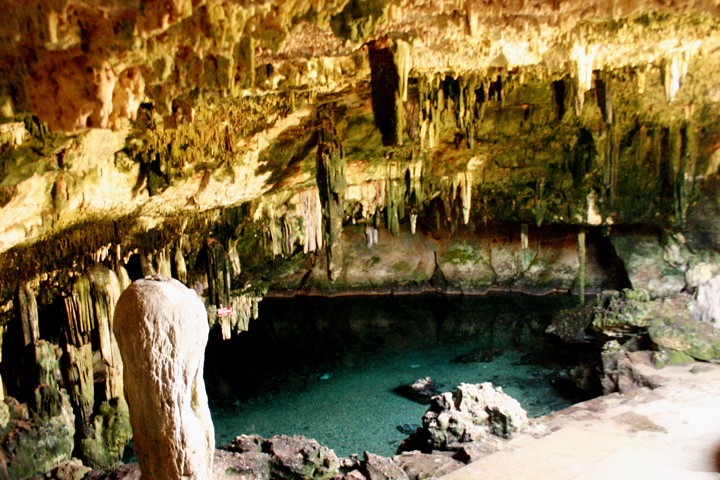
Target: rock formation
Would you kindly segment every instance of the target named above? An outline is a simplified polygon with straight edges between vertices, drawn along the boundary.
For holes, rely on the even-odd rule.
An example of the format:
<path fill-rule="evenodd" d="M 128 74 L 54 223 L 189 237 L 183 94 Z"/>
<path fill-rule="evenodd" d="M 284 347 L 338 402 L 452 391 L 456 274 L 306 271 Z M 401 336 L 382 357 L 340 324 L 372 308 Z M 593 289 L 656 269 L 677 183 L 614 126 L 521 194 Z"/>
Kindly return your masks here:
<path fill-rule="evenodd" d="M 449 450 L 460 444 L 481 441 L 490 441 L 492 435 L 503 438 L 510 438 L 529 424 L 527 414 L 517 401 L 503 392 L 501 387 L 493 387 L 491 383 L 487 382 L 478 385 L 464 384 L 459 385 L 455 393 L 446 392 L 433 398 L 430 406 L 423 417 L 423 426 L 400 446 L 399 451 L 420 450 L 426 452 L 433 450 Z"/>
<path fill-rule="evenodd" d="M 205 308 L 195 293 L 176 280 L 154 276 L 135 281 L 122 295 L 116 307 L 114 328 L 124 363 L 125 394 L 130 408 L 130 418 L 133 429 L 134 446 L 144 478 L 171 479 L 179 478 L 210 479 L 215 442 L 203 377 L 204 352 L 209 330 Z"/>

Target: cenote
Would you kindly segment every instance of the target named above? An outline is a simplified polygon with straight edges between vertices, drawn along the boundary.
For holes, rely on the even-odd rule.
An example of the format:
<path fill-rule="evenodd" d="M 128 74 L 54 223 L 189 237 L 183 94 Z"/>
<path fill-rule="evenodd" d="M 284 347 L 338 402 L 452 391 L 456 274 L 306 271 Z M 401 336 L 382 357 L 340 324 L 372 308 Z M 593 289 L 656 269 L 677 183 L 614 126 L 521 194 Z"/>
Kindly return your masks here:
<path fill-rule="evenodd" d="M 342 456 L 366 451 L 391 457 L 406 435 L 397 426 L 419 425 L 427 406 L 396 393 L 397 388 L 428 376 L 441 385 L 441 391 L 452 391 L 459 383 L 491 382 L 519 401 L 533 418 L 567 407 L 581 399 L 559 388 L 565 372 L 580 361 L 581 355 L 591 355 L 586 344 L 576 349 L 555 342 L 544 332 L 555 311 L 577 305 L 577 297 L 555 295 L 539 297 L 514 294 L 496 294 L 484 296 L 395 296 L 267 298 L 260 303 L 260 319 L 251 322 L 249 330 L 223 342 L 218 331 L 213 331 L 207 347 L 205 373 L 218 446 L 224 446 L 238 434 L 258 434 L 266 438 L 277 434 L 302 435 L 313 438 Z"/>

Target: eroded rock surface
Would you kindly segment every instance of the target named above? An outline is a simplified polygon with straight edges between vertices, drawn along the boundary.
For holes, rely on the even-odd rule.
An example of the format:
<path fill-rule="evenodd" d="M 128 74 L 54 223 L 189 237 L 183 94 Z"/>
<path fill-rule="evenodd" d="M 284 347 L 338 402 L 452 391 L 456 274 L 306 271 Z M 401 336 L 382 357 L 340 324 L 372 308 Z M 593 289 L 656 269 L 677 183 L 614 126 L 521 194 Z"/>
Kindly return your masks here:
<path fill-rule="evenodd" d="M 125 388 L 134 438 L 134 447 L 144 478 L 162 479 L 191 478 L 200 480 L 212 478 L 212 455 L 214 451 L 214 431 L 208 406 L 203 377 L 204 353 L 209 330 L 205 308 L 195 292 L 173 279 L 152 276 L 135 281 L 121 296 L 116 307 L 114 330 L 123 359 Z"/>
<path fill-rule="evenodd" d="M 501 387 L 494 387 L 489 381 L 478 385 L 464 383 L 458 386 L 455 394 L 446 392 L 433 398 L 431 405 L 423 417 L 423 427 L 401 444 L 398 451 L 420 450 L 426 452 L 430 450 L 450 450 L 453 445 L 481 440 L 492 441 L 492 436 L 510 438 L 528 425 L 527 413 L 516 400 L 504 393 Z"/>

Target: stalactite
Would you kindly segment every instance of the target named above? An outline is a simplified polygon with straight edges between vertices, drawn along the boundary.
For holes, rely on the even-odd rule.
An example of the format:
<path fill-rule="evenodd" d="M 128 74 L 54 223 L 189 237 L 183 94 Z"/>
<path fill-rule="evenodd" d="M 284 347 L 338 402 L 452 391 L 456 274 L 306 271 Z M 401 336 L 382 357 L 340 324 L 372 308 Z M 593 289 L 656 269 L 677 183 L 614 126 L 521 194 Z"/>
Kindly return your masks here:
<path fill-rule="evenodd" d="M 277 256 L 282 255 L 283 251 L 284 237 L 284 232 L 282 226 L 282 218 L 271 217 L 268 221 L 267 226 L 269 231 L 271 243 L 271 253 L 273 257 Z"/>
<path fill-rule="evenodd" d="M 577 71 L 577 86 L 575 106 L 575 111 L 578 116 L 582 113 L 584 102 L 585 93 L 592 89 L 593 62 L 597 53 L 597 46 L 589 48 L 581 45 L 574 45 L 572 51 L 571 56 L 575 62 Z"/>
<path fill-rule="evenodd" d="M 342 232 L 342 221 L 346 189 L 345 168 L 345 160 L 343 150 L 332 121 L 330 117 L 319 113 L 320 126 L 317 153 L 317 182 L 323 209 L 323 214 L 325 229 L 325 240 L 327 259 L 328 278 L 333 282 L 337 279 L 342 269 L 342 247 L 339 240 Z"/>
<path fill-rule="evenodd" d="M 149 254 L 140 251 L 139 256 L 141 269 L 141 273 L 143 277 L 147 276 L 154 275 L 156 272 Z"/>
<path fill-rule="evenodd" d="M 598 107 L 600 108 L 604 121 L 608 124 L 613 123 L 613 113 L 611 76 L 609 72 L 604 71 L 598 72 L 598 76 L 596 80 L 596 96 Z"/>
<path fill-rule="evenodd" d="M 182 237 L 178 241 L 173 258 L 176 275 L 178 280 L 184 284 L 187 284 L 187 268 L 183 253 L 182 246 Z"/>
<path fill-rule="evenodd" d="M 80 439 L 89 438 L 92 434 L 92 415 L 94 404 L 94 392 L 92 352 L 92 347 L 89 342 L 78 346 L 69 344 L 65 348 L 65 372 L 66 386 L 76 417 L 76 434 Z"/>
<path fill-rule="evenodd" d="M 118 266 L 116 270 L 116 275 L 118 279 L 121 293 L 123 291 L 132 283 L 128 273 L 124 266 Z"/>
<path fill-rule="evenodd" d="M 7 412 L 7 408 L 3 407 L 5 398 L 5 386 L 1 375 L 0 377 L 0 428 L 4 427 L 5 422 L 3 421 L 6 417 Z M 3 341 L 5 334 L 7 328 L 5 324 L 0 324 L 0 364 L 2 361 L 2 353 Z"/>
<path fill-rule="evenodd" d="M 230 241 L 228 247 L 228 258 L 230 262 L 233 277 L 238 277 L 242 272 L 242 267 L 241 262 L 237 248 L 237 245 L 239 241 L 239 237 L 235 239 Z"/>
<path fill-rule="evenodd" d="M 401 187 L 401 181 L 399 177 L 399 170 L 397 162 L 389 162 L 387 166 L 386 213 L 386 222 L 388 228 L 394 236 L 398 235 L 400 231 L 400 221 L 404 216 L 405 205 L 404 202 L 405 194 Z"/>
<path fill-rule="evenodd" d="M 78 438 L 83 439 L 92 435 L 92 416 L 94 404 L 94 394 L 92 350 L 92 333 L 96 326 L 89 276 L 83 275 L 75 280 L 71 289 L 70 294 L 63 299 L 64 311 L 65 352 L 64 373 L 67 388 L 76 416 L 76 428 L 78 432 Z"/>
<path fill-rule="evenodd" d="M 402 106 L 402 100 L 399 95 L 399 88 L 400 78 L 395 59 L 395 55 L 391 48 L 391 41 L 386 37 L 372 41 L 368 45 L 368 50 L 371 73 L 370 83 L 371 87 L 372 106 L 376 125 L 381 132 L 383 145 L 392 146 L 402 142 L 402 125 L 403 121 Z"/>
<path fill-rule="evenodd" d="M 298 211 L 303 220 L 304 231 L 303 250 L 304 253 L 314 252 L 322 248 L 323 244 L 322 231 L 322 207 L 320 199 L 319 190 L 314 187 L 301 191 L 299 194 Z"/>
<path fill-rule="evenodd" d="M 90 292 L 90 283 L 88 277 L 84 275 L 75 279 L 69 295 L 63 298 L 65 318 L 65 335 L 67 344 L 79 346 L 90 342 L 92 332 L 95 327 L 92 300 Z"/>
<path fill-rule="evenodd" d="M 586 246 L 585 242 L 586 238 L 586 234 L 585 230 L 581 228 L 578 232 L 578 253 L 579 265 L 578 278 L 579 300 L 580 305 L 583 305 L 585 300 L 586 263 Z"/>
<path fill-rule="evenodd" d="M 422 185 L 422 180 L 423 164 L 422 160 L 414 160 L 409 163 L 406 173 L 409 180 L 407 187 L 408 198 L 411 200 L 410 205 L 414 207 L 417 207 L 423 203 L 424 199 L 424 193 Z"/>
<path fill-rule="evenodd" d="M 156 252 L 155 257 L 155 270 L 158 274 L 167 278 L 171 278 L 172 276 L 171 260 L 168 246 L 166 246 Z"/>
<path fill-rule="evenodd" d="M 40 339 L 38 313 L 37 304 L 35 296 L 28 284 L 23 282 L 19 284 L 16 290 L 13 304 L 15 309 L 15 315 L 20 321 L 24 345 L 26 346 L 35 344 Z"/>
<path fill-rule="evenodd" d="M 122 362 L 112 327 L 113 325 L 115 305 L 121 293 L 120 282 L 113 271 L 100 264 L 97 264 L 88 269 L 88 276 L 90 280 L 91 292 L 100 353 L 105 374 L 105 400 L 123 398 Z"/>
<path fill-rule="evenodd" d="M 444 93 L 440 86 L 440 80 L 439 76 L 433 75 L 428 75 L 419 79 L 419 96 L 420 113 L 420 140 L 421 148 L 426 150 L 435 148 L 438 144 L 440 131 L 438 124 L 440 121 L 441 112 L 445 109 L 445 102 Z"/>
<path fill-rule="evenodd" d="M 697 171 L 697 140 L 695 127 L 692 122 L 688 120 L 683 129 L 683 145 L 682 149 L 683 175 L 684 182 L 683 187 L 682 217 L 684 222 L 686 212 L 690 202 L 690 199 L 695 190 L 695 182 Z"/>
<path fill-rule="evenodd" d="M 521 226 L 520 236 L 521 242 L 521 250 L 520 255 L 521 265 L 522 271 L 526 271 L 529 267 L 532 260 L 532 253 L 529 249 L 529 228 L 528 224 L 523 223 Z"/>
<path fill-rule="evenodd" d="M 207 256 L 206 267 L 206 271 L 208 283 L 208 302 L 218 308 L 227 307 L 230 303 L 230 293 L 231 285 L 230 272 L 231 268 L 228 256 L 221 244 L 213 238 L 209 238 L 206 242 L 206 250 Z"/>
<path fill-rule="evenodd" d="M 462 208 L 463 222 L 466 226 L 469 223 L 471 210 L 472 180 L 472 171 L 464 171 L 466 172 L 461 172 L 456 175 L 455 184 L 458 188 L 453 188 L 453 191 L 460 191 L 460 200 Z"/>
<path fill-rule="evenodd" d="M 237 334 L 248 330 L 250 321 L 258 318 L 259 314 L 259 303 L 263 298 L 250 293 L 233 295 L 231 301 L 230 309 L 225 311 L 221 316 L 219 313 L 219 320 L 222 338 L 226 340 L 231 338 L 233 332 Z"/>

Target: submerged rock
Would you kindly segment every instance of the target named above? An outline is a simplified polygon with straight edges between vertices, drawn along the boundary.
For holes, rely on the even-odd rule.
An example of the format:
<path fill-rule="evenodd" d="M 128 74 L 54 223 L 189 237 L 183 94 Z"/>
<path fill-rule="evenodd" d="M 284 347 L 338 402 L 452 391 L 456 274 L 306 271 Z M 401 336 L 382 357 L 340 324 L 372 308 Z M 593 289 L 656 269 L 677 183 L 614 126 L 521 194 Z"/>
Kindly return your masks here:
<path fill-rule="evenodd" d="M 465 364 L 476 363 L 488 363 L 492 361 L 503 353 L 502 349 L 495 347 L 490 347 L 492 348 L 483 349 L 456 357 L 453 361 L 453 363 Z"/>
<path fill-rule="evenodd" d="M 429 404 L 432 398 L 440 393 L 441 385 L 428 376 L 417 380 L 409 385 L 403 385 L 395 388 L 393 391 L 399 395 L 421 404 Z"/>

